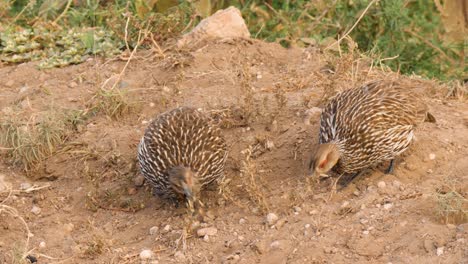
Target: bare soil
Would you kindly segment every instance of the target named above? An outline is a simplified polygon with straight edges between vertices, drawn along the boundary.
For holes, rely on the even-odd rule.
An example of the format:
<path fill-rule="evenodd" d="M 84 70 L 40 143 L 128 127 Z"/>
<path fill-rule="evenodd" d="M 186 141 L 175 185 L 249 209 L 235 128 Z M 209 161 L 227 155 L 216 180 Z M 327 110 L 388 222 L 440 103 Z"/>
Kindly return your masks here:
<path fill-rule="evenodd" d="M 448 86 L 414 77 L 402 77 L 373 65 L 357 54 L 332 56 L 313 49 L 283 48 L 278 45 L 254 41 L 236 41 L 228 43 L 217 42 L 189 51 L 167 51 L 162 58 L 141 51 L 132 59 L 115 88 L 123 92 L 130 105 L 129 112 L 113 118 L 101 111 L 80 123 L 57 149 L 42 162 L 40 169 L 25 173 L 18 164 L 12 164 L 7 148 L 0 150 L 0 245 L 0 263 L 20 263 L 22 254 L 36 257 L 39 263 L 395 263 L 468 263 L 467 199 L 468 195 L 468 106 L 463 98 L 447 98 Z M 306 178 L 306 159 L 318 135 L 319 107 L 337 92 L 378 78 L 396 78 L 417 88 L 438 122 L 422 124 L 416 132 L 417 139 L 409 150 L 397 160 L 395 173 L 384 175 L 384 164 L 355 179 L 348 186 L 335 185 L 333 176 L 318 182 Z M 208 207 L 207 216 L 201 223 L 189 216 L 183 207 L 177 208 L 153 196 L 149 186 L 135 187 L 134 180 L 139 175 L 136 159 L 136 147 L 148 122 L 157 114 L 181 105 L 199 107 L 219 120 L 230 148 L 225 181 L 219 188 L 215 186 L 205 192 L 203 200 Z M 38 70 L 34 62 L 0 68 L 0 108 L 3 116 L 13 111 L 29 120 L 39 120 L 45 114 L 66 109 L 87 110 L 100 88 L 109 89 L 125 67 L 126 61 L 93 58 L 82 64 L 58 69 Z M 196 231 L 201 227 L 216 227 L 216 235 L 199 237 Z M 279 219 L 271 225 L 265 222 L 267 213 L 275 213 Z M 146 248 L 154 253 L 150 259 L 142 261 L 139 255 Z"/>

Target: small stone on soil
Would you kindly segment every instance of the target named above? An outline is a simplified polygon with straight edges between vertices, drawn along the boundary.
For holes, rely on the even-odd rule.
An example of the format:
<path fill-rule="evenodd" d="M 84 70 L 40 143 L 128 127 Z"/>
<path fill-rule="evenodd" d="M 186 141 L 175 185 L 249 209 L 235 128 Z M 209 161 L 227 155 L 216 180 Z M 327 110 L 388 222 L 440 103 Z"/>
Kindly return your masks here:
<path fill-rule="evenodd" d="M 243 224 L 246 223 L 246 219 L 242 218 L 239 220 L 239 224 Z"/>
<path fill-rule="evenodd" d="M 163 229 L 163 231 L 162 229 L 163 233 L 167 233 L 171 230 L 171 226 L 170 225 L 166 225 Z"/>
<path fill-rule="evenodd" d="M 68 232 L 69 232 L 73 231 L 74 227 L 75 226 L 71 223 L 68 223 L 64 225 L 64 230 Z"/>
<path fill-rule="evenodd" d="M 431 160 L 435 160 L 436 159 L 436 155 L 434 153 L 430 153 L 432 154 L 429 154 L 429 159 Z"/>
<path fill-rule="evenodd" d="M 377 185 L 378 187 L 378 188 L 382 189 L 386 188 L 386 183 L 383 181 L 379 181 Z"/>
<path fill-rule="evenodd" d="M 143 249 L 139 255 L 140 259 L 145 260 L 149 259 L 153 256 L 153 252 L 150 250 L 145 249 L 144 251 Z"/>
<path fill-rule="evenodd" d="M 383 204 L 385 205 L 383 206 L 385 210 L 388 210 L 392 208 L 393 206 L 393 204 L 391 203 L 385 203 L 387 204 Z"/>
<path fill-rule="evenodd" d="M 140 187 L 143 186 L 145 180 L 144 176 L 140 175 L 136 176 L 134 180 L 134 184 L 136 187 Z"/>
<path fill-rule="evenodd" d="M 210 236 L 216 235 L 217 231 L 218 230 L 214 227 L 205 227 L 207 228 L 202 228 L 197 230 L 197 234 L 199 237 Z"/>
<path fill-rule="evenodd" d="M 26 182 L 25 183 L 21 183 L 20 185 L 20 189 L 22 190 L 26 190 L 32 187 L 32 185 L 30 183 Z"/>
<path fill-rule="evenodd" d="M 314 215 L 318 214 L 318 211 L 314 209 L 315 210 L 310 211 L 309 214 L 310 215 Z"/>
<path fill-rule="evenodd" d="M 274 241 L 270 244 L 270 248 L 275 249 L 277 249 L 281 247 L 281 243 L 278 241 Z"/>
<path fill-rule="evenodd" d="M 436 254 L 437 256 L 441 256 L 444 252 L 444 247 L 439 247 L 438 249 L 437 247 Z"/>
<path fill-rule="evenodd" d="M 36 215 L 39 215 L 41 212 L 41 208 L 35 205 L 34 204 L 31 210 L 32 213 Z"/>
<path fill-rule="evenodd" d="M 156 226 L 154 226 L 150 228 L 149 231 L 150 235 L 155 235 L 159 230 L 160 229 Z"/>
<path fill-rule="evenodd" d="M 43 241 L 42 240 L 39 244 L 39 248 L 45 248 L 46 247 L 46 243 Z"/>
<path fill-rule="evenodd" d="M 266 217 L 266 221 L 270 226 L 275 224 L 278 220 L 279 219 L 277 215 L 273 213 L 269 213 Z"/>

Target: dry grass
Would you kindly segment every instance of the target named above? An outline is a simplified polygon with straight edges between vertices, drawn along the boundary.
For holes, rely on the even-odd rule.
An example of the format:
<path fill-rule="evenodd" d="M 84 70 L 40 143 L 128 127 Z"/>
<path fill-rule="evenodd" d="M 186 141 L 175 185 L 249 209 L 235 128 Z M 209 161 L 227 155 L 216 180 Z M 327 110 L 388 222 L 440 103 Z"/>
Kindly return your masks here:
<path fill-rule="evenodd" d="M 88 242 L 87 243 L 86 247 L 83 252 L 84 255 L 91 258 L 95 258 L 96 257 L 104 252 L 104 244 L 103 240 L 99 237 L 97 236 L 93 236 L 93 238 Z"/>
<path fill-rule="evenodd" d="M 245 156 L 245 159 L 241 162 L 240 177 L 242 183 L 242 187 L 247 194 L 251 202 L 253 202 L 259 208 L 262 213 L 265 213 L 269 211 L 269 207 L 268 202 L 265 195 L 265 188 L 263 184 L 259 183 L 260 177 L 257 172 L 256 168 L 255 163 L 252 159 L 253 150 L 252 145 L 242 152 Z"/>
<path fill-rule="evenodd" d="M 246 113 L 244 112 L 244 108 L 236 107 L 228 107 L 230 108 L 219 109 L 215 109 L 208 111 L 209 115 L 213 122 L 221 128 L 226 129 L 240 127 L 244 127 L 248 125 L 246 117 Z"/>
<path fill-rule="evenodd" d="M 444 184 L 442 188 L 440 188 L 436 191 L 435 198 L 437 205 L 437 214 L 445 224 L 451 223 L 453 224 L 468 223 L 468 199 L 465 194 L 463 190 L 463 183 L 457 180 L 451 178 L 446 180 L 446 184 Z"/>
<path fill-rule="evenodd" d="M 14 163 L 22 166 L 24 170 L 28 172 L 33 171 L 41 167 L 44 160 L 56 150 L 60 145 L 64 143 L 67 137 L 67 123 L 65 116 L 52 111 L 49 111 L 41 117 L 33 117 L 28 120 L 15 114 L 4 116 L 0 121 L 0 144 L 9 149 L 8 153 Z"/>
<path fill-rule="evenodd" d="M 107 90 L 105 89 L 99 89 L 96 93 L 92 100 L 92 106 L 91 108 L 98 112 L 106 114 L 109 118 L 114 119 L 118 119 L 131 112 L 134 107 L 127 96 L 127 91 L 116 88 Z"/>

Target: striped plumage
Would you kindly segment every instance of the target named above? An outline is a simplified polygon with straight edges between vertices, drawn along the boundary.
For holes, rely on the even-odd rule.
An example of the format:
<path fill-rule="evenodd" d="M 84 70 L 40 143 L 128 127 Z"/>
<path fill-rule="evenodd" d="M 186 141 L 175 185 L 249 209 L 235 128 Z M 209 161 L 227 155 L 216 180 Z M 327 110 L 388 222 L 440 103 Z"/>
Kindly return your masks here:
<path fill-rule="evenodd" d="M 389 171 L 393 170 L 393 159 L 405 151 L 409 146 L 414 136 L 414 129 L 417 123 L 424 120 L 425 105 L 413 95 L 395 82 L 379 80 L 367 84 L 360 87 L 344 91 L 335 96 L 322 111 L 320 124 L 319 145 L 312 157 L 308 167 L 313 175 L 325 174 L 332 168 L 339 173 L 357 173 L 373 165 L 386 161 L 391 161 Z"/>
<path fill-rule="evenodd" d="M 156 194 L 163 198 L 169 199 L 177 203 L 181 199 L 197 199 L 199 191 L 208 184 L 223 177 L 224 166 L 227 155 L 227 149 L 225 141 L 221 135 L 220 129 L 211 124 L 210 120 L 200 112 L 195 109 L 187 107 L 180 107 L 157 116 L 148 126 L 138 148 L 138 158 L 142 174 L 152 185 Z"/>

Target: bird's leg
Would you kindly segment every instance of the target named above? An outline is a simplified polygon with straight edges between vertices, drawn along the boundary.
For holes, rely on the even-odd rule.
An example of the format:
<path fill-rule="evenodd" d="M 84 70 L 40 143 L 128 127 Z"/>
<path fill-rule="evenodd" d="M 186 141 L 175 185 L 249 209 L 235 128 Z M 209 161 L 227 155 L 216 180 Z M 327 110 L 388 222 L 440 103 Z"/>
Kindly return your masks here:
<path fill-rule="evenodd" d="M 342 180 L 341 184 L 343 187 L 343 188 L 347 186 L 350 182 L 359 176 L 363 174 L 367 170 L 364 170 L 360 171 L 350 175 L 343 179 L 343 182 Z"/>
<path fill-rule="evenodd" d="M 394 170 L 394 160 L 393 158 L 390 162 L 389 166 L 385 172 L 385 174 L 392 174 Z"/>

